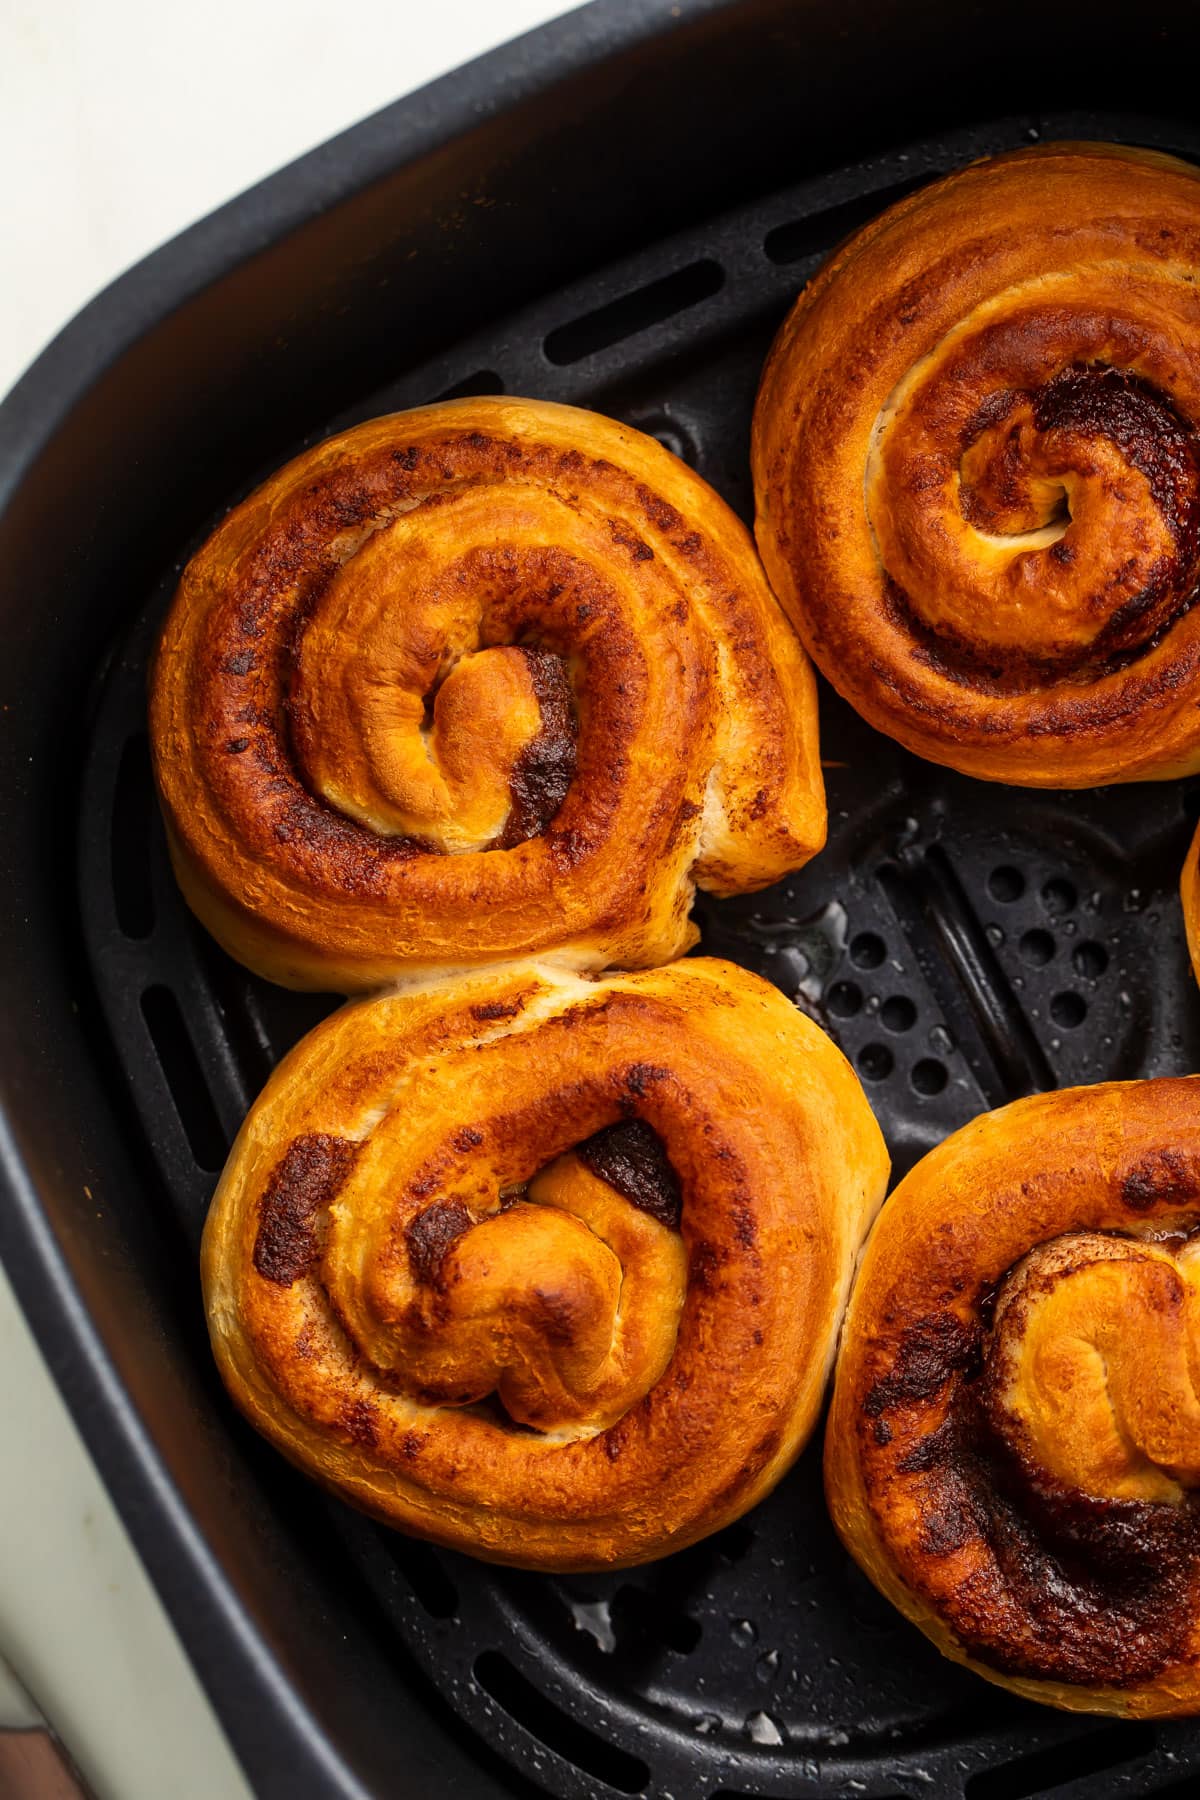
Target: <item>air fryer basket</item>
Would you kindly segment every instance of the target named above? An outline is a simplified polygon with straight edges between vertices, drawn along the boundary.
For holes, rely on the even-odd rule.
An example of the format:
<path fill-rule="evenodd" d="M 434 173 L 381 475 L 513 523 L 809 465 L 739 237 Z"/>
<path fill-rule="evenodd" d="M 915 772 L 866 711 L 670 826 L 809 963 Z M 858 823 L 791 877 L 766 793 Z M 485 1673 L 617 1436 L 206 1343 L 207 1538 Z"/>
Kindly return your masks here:
<path fill-rule="evenodd" d="M 12 1189 L 0 1240 L 27 1307 L 260 1793 L 267 1794 L 654 1796 L 657 1800 L 856 1795 L 934 1800 L 1190 1793 L 1200 1776 L 1200 1727 L 1100 1723 L 1032 1708 L 949 1665 L 889 1609 L 841 1551 L 824 1512 L 816 1446 L 762 1508 L 708 1542 L 647 1569 L 575 1580 L 497 1571 L 388 1533 L 315 1492 L 234 1419 L 209 1366 L 194 1272 L 203 1212 L 236 1127 L 274 1062 L 335 998 L 289 995 L 241 972 L 195 927 L 173 886 L 151 792 L 143 715 L 146 659 L 182 563 L 221 513 L 290 453 L 365 416 L 458 392 L 527 393 L 597 407 L 660 437 L 749 517 L 748 429 L 757 373 L 782 311 L 834 242 L 903 193 L 974 156 L 1051 137 L 1096 136 L 1169 147 L 1200 162 L 1200 132 L 1177 103 L 1138 115 L 1049 111 L 1054 88 L 1089 95 L 1072 65 L 1026 114 L 949 103 L 918 32 L 887 59 L 886 19 L 847 3 L 836 31 L 801 7 L 695 5 L 681 9 L 608 4 L 539 34 L 371 123 L 163 251 L 94 308 L 27 380 L 4 411 L 11 492 L 0 526 L 15 602 L 5 792 L 16 799 L 4 943 L 11 996 L 0 1053 L 11 1133 L 1 1141 Z M 1187 966 L 1176 889 L 1200 782 L 1059 794 L 987 787 L 919 762 L 876 734 L 821 688 L 831 843 L 812 866 L 764 895 L 698 905 L 705 951 L 732 957 L 773 980 L 831 1032 L 860 1070 L 900 1171 L 974 1113 L 1039 1087 L 1200 1069 L 1200 1004 Z M 890 84 L 905 69 L 931 134 L 909 140 Z M 388 208 L 406 123 L 409 243 Z M 521 85 L 506 130 L 470 123 L 497 91 Z M 432 298 L 448 291 L 439 323 L 408 330 L 414 282 Z M 851 120 L 836 98 L 852 67 L 871 108 Z M 603 170 L 585 158 L 580 94 L 591 108 Z M 961 14 L 925 9 L 943 35 L 963 46 Z M 77 856 L 41 844 L 78 817 Z M 45 648 L 58 631 L 77 651 L 66 674 Z M 658 161 L 639 189 L 637 143 L 650 141 Z M 711 168 L 688 164 L 688 141 L 715 146 Z M 385 317 L 393 283 L 408 310 L 398 330 Z M 618 183 L 630 218 L 605 210 Z M 985 82 L 997 102 L 1002 48 Z"/>

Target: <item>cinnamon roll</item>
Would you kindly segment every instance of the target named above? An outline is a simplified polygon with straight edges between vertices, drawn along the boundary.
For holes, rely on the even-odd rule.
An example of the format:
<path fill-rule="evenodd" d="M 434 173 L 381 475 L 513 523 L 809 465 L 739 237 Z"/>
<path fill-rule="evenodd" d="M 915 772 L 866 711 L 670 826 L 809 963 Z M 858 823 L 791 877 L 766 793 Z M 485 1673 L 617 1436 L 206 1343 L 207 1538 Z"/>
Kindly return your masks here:
<path fill-rule="evenodd" d="M 230 953 L 284 985 L 362 990 L 416 974 L 548 952 L 579 968 L 655 965 L 684 951 L 697 936 L 687 917 L 695 883 L 716 894 L 754 890 L 805 862 L 823 843 L 825 818 L 811 668 L 770 593 L 746 531 L 707 484 L 652 439 L 585 411 L 519 399 L 453 401 L 372 421 L 302 454 L 232 512 L 186 568 L 160 643 L 152 683 L 151 720 L 155 772 L 177 872 L 191 906 Z"/>
<path fill-rule="evenodd" d="M 949 1656 L 1024 1696 L 1069 1709 L 1147 1717 L 1200 1712 L 1200 1076 L 1060 1091 L 1021 1101 L 974 1121 L 925 1158 L 897 1188 L 869 1241 L 845 1324 L 826 1441 L 826 1487 L 833 1518 L 848 1548 L 881 1590 Z"/>
<path fill-rule="evenodd" d="M 771 582 L 819 667 L 866 720 L 920 755 L 983 779 L 1054 788 L 1173 776 L 1200 768 L 1200 374 L 1200 181 L 1195 168 L 1163 155 L 1099 145 L 1061 143 L 982 162 L 903 199 L 840 248 L 800 298 L 779 334 L 763 375 L 752 432 L 758 542 Z"/>
<path fill-rule="evenodd" d="M 637 1563 L 686 1545 L 738 1517 L 775 1485 L 813 1428 L 858 1247 L 885 1190 L 888 1159 L 855 1074 L 830 1041 L 768 984 L 729 964 L 697 958 L 657 971 L 590 980 L 532 961 L 352 1002 L 306 1037 L 269 1081 L 236 1142 L 205 1227 L 202 1270 L 212 1341 L 227 1387 L 251 1421 L 296 1464 L 360 1508 L 405 1530 L 499 1563 L 578 1570 Z"/>
<path fill-rule="evenodd" d="M 1183 910 L 1187 939 L 1193 965 L 1198 981 L 1200 981 L 1200 826 L 1198 826 L 1183 872 L 1181 888 Z"/>

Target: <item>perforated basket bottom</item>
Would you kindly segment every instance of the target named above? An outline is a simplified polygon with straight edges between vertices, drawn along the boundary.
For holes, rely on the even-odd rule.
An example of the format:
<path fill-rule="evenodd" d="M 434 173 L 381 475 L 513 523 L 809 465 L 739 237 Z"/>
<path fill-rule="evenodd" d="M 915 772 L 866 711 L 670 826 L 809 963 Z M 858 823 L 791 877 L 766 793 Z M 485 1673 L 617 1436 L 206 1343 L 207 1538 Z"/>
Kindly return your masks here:
<path fill-rule="evenodd" d="M 1010 1800 L 1037 1794 L 1195 1793 L 1200 1731 L 1071 1720 L 1020 1703 L 945 1662 L 877 1596 L 839 1548 L 823 1508 L 816 1444 L 768 1502 L 714 1539 L 654 1567 L 604 1578 L 553 1579 L 498 1572 L 384 1532 L 333 1503 L 314 1558 L 336 1553 L 362 1576 L 346 1605 L 372 1608 L 397 1647 L 397 1681 L 427 1678 L 430 1705 L 449 1706 L 518 1779 L 556 1796 L 644 1794 L 667 1800 L 736 1800 L 737 1795 L 849 1795 Z M 822 721 L 831 814 L 830 847 L 808 870 L 763 895 L 699 906 L 704 946 L 765 974 L 831 1031 L 861 1073 L 901 1171 L 965 1119 L 1032 1088 L 1200 1068 L 1200 1009 L 1187 967 L 1176 887 L 1200 787 L 1175 784 L 1074 794 L 992 789 L 923 765 L 873 733 L 823 688 Z M 1011 119 L 810 180 L 553 296 L 313 427 L 309 442 L 363 417 L 453 392 L 509 391 L 592 405 L 654 432 L 749 516 L 748 427 L 758 370 L 781 313 L 833 243 L 901 193 L 974 156 L 1041 137 L 1108 137 L 1200 154 L 1200 133 L 1140 119 Z M 193 1243 L 232 1135 L 275 1060 L 334 1000 L 289 995 L 244 975 L 192 926 L 170 877 L 152 800 L 143 730 L 146 653 L 178 574 L 175 566 L 106 672 L 85 772 L 81 832 L 82 922 L 101 1006 L 177 1218 Z M 280 1505 L 299 1478 L 278 1464 Z"/>

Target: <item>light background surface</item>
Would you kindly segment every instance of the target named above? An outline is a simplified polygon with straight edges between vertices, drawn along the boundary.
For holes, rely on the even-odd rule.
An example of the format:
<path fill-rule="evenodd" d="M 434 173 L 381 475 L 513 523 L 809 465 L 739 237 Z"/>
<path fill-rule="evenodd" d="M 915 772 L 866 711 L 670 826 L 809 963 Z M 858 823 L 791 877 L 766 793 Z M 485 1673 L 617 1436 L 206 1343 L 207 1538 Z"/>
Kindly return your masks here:
<path fill-rule="evenodd" d="M 200 216 L 326 138 L 471 57 L 567 9 L 564 0 L 358 0 L 345 9 L 328 0 L 208 0 L 185 6 L 170 0 L 0 0 L 0 382 L 2 395 L 68 318 L 127 266 Z M 0 1416 L 4 1421 L 4 1454 L 0 1461 L 0 1730 L 27 1725 L 40 1709 L 65 1742 L 98 1800 L 246 1800 L 246 1786 L 26 1328 L 9 1285 L 0 1271 Z"/>
<path fill-rule="evenodd" d="M 381 107 L 498 43 L 570 9 L 563 0 L 290 0 L 0 0 L 0 168 L 6 171 L 0 213 L 0 395 L 79 306 L 141 256 L 253 182 Z"/>

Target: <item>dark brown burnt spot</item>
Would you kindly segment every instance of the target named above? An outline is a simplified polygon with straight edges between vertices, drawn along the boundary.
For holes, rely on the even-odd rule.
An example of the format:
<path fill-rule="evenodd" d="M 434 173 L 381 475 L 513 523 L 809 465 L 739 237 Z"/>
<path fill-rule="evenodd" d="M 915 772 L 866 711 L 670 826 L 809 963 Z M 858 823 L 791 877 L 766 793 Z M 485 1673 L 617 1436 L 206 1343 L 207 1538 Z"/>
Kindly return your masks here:
<path fill-rule="evenodd" d="M 359 1399 L 348 1403 L 342 1411 L 340 1417 L 343 1428 L 352 1442 L 364 1448 L 375 1448 L 377 1441 L 377 1415 L 375 1407 L 368 1401 Z"/>
<path fill-rule="evenodd" d="M 733 1228 L 735 1241 L 743 1249 L 752 1249 L 756 1241 L 756 1225 L 752 1210 L 746 1205 L 733 1204 L 730 1208 L 730 1217 Z"/>
<path fill-rule="evenodd" d="M 1125 1176 L 1121 1185 L 1121 1198 L 1126 1207 L 1137 1212 L 1146 1212 L 1160 1205 L 1185 1204 L 1191 1201 L 1200 1201 L 1200 1158 L 1190 1157 L 1183 1151 L 1165 1147 L 1140 1161 Z"/>
<path fill-rule="evenodd" d="M 682 530 L 684 522 L 681 516 L 673 506 L 642 484 L 638 484 L 636 490 L 638 499 L 647 517 L 656 528 L 664 533 L 670 533 Z"/>
<path fill-rule="evenodd" d="M 721 1247 L 708 1240 L 696 1240 L 689 1251 L 688 1284 L 702 1292 L 712 1292 L 716 1287 L 720 1269 L 725 1259 L 725 1254 Z"/>
<path fill-rule="evenodd" d="M 667 848 L 672 848 L 686 829 L 701 813 L 702 809 L 699 804 L 689 799 L 684 799 L 680 804 L 668 839 Z"/>
<path fill-rule="evenodd" d="M 1188 1651 L 1195 1608 L 1194 1591 L 1200 1560 L 1200 1520 L 1191 1496 L 1180 1506 L 1098 1498 L 1061 1488 L 1032 1465 L 1023 1465 L 979 1423 L 974 1396 L 967 1390 L 956 1409 L 962 1423 L 958 1451 L 948 1442 L 943 1499 L 929 1516 L 927 1529 L 956 1506 L 960 1516 L 972 1516 L 992 1555 L 970 1599 L 976 1627 L 960 1633 L 967 1647 L 1001 1671 L 1081 1684 L 1130 1685 L 1147 1681 Z M 1019 1635 L 1004 1631 L 1015 1610 L 1025 1627 Z"/>
<path fill-rule="evenodd" d="M 1071 367 L 1036 391 L 1033 397 L 1034 427 L 1041 433 L 1062 431 L 1084 436 L 1101 436 L 1116 444 L 1128 462 L 1146 478 L 1156 504 L 1177 540 L 1190 538 L 1194 555 L 1198 490 L 1194 430 L 1163 394 L 1123 369 L 1086 366 Z"/>
<path fill-rule="evenodd" d="M 510 1001 L 497 1000 L 473 1005 L 470 1010 L 472 1017 L 481 1022 L 497 1021 L 515 1017 L 523 1010 L 524 1000 L 520 998 Z"/>
<path fill-rule="evenodd" d="M 977 1358 L 980 1339 L 979 1329 L 965 1325 L 954 1313 L 932 1315 L 907 1328 L 904 1332 L 890 1372 L 875 1382 L 864 1399 L 863 1408 L 869 1418 L 878 1418 L 887 1410 L 925 1401 L 934 1397 L 954 1375 L 965 1369 Z"/>
<path fill-rule="evenodd" d="M 540 709 L 541 727 L 517 757 L 510 779 L 511 811 L 499 847 L 509 849 L 543 833 L 561 807 L 577 768 L 577 723 L 571 687 L 563 660 L 549 651 L 525 648 L 523 652 Z"/>
<path fill-rule="evenodd" d="M 678 1229 L 682 1210 L 682 1199 L 679 1181 L 656 1132 L 643 1120 L 615 1124 L 579 1144 L 576 1153 L 586 1168 L 641 1210 L 668 1226 Z"/>
<path fill-rule="evenodd" d="M 985 431 L 997 429 L 1025 396 L 1021 391 L 1013 388 L 997 389 L 987 396 L 964 427 L 959 440 L 959 456 L 963 458 L 971 447 Z M 969 502 L 969 497 L 964 494 L 964 501 Z"/>
<path fill-rule="evenodd" d="M 424 1285 L 437 1286 L 445 1257 L 453 1243 L 471 1227 L 473 1220 L 466 1206 L 459 1200 L 436 1202 L 419 1212 L 406 1226 L 405 1237 L 413 1279 Z"/>
<path fill-rule="evenodd" d="M 583 832 L 574 828 L 550 832 L 547 839 L 552 857 L 559 871 L 565 874 L 577 866 L 592 849 L 592 840 Z"/>
<path fill-rule="evenodd" d="M 453 1141 L 455 1148 L 465 1153 L 483 1144 L 483 1134 L 474 1128 L 468 1127 L 462 1127 L 455 1135 Z"/>
<path fill-rule="evenodd" d="M 1180 1506 L 1100 1499 L 1057 1483 L 995 1428 L 1002 1402 L 991 1392 L 995 1374 L 955 1318 L 941 1343 L 930 1319 L 909 1334 L 907 1359 L 871 1391 L 881 1399 L 869 1412 L 919 1403 L 940 1390 L 945 1370 L 957 1378 L 938 1427 L 913 1443 L 892 1465 L 895 1477 L 916 1478 L 909 1496 L 919 1520 L 915 1550 L 934 1565 L 974 1542 L 973 1571 L 952 1589 L 929 1594 L 967 1653 L 1003 1673 L 1089 1686 L 1142 1684 L 1188 1652 L 1200 1555 L 1200 1519 L 1191 1496 Z M 908 1564 L 909 1578 L 918 1592 L 925 1592 L 920 1560 Z M 874 1441 L 885 1452 L 893 1433 L 881 1436 L 877 1419 Z"/>
<path fill-rule="evenodd" d="M 630 1066 L 625 1075 L 625 1086 L 630 1094 L 642 1099 L 653 1084 L 669 1078 L 669 1070 L 663 1067 L 646 1064 L 635 1064 Z"/>
<path fill-rule="evenodd" d="M 361 1147 L 349 1140 L 322 1134 L 306 1134 L 294 1140 L 272 1172 L 258 1205 L 259 1219 L 253 1253 L 253 1265 L 261 1277 L 286 1288 L 308 1272 L 320 1255 L 319 1216 L 326 1210 L 345 1183 Z"/>
<path fill-rule="evenodd" d="M 614 519 L 610 519 L 608 523 L 610 534 L 614 543 L 629 552 L 634 562 L 653 560 L 655 552 L 637 534 Z"/>

